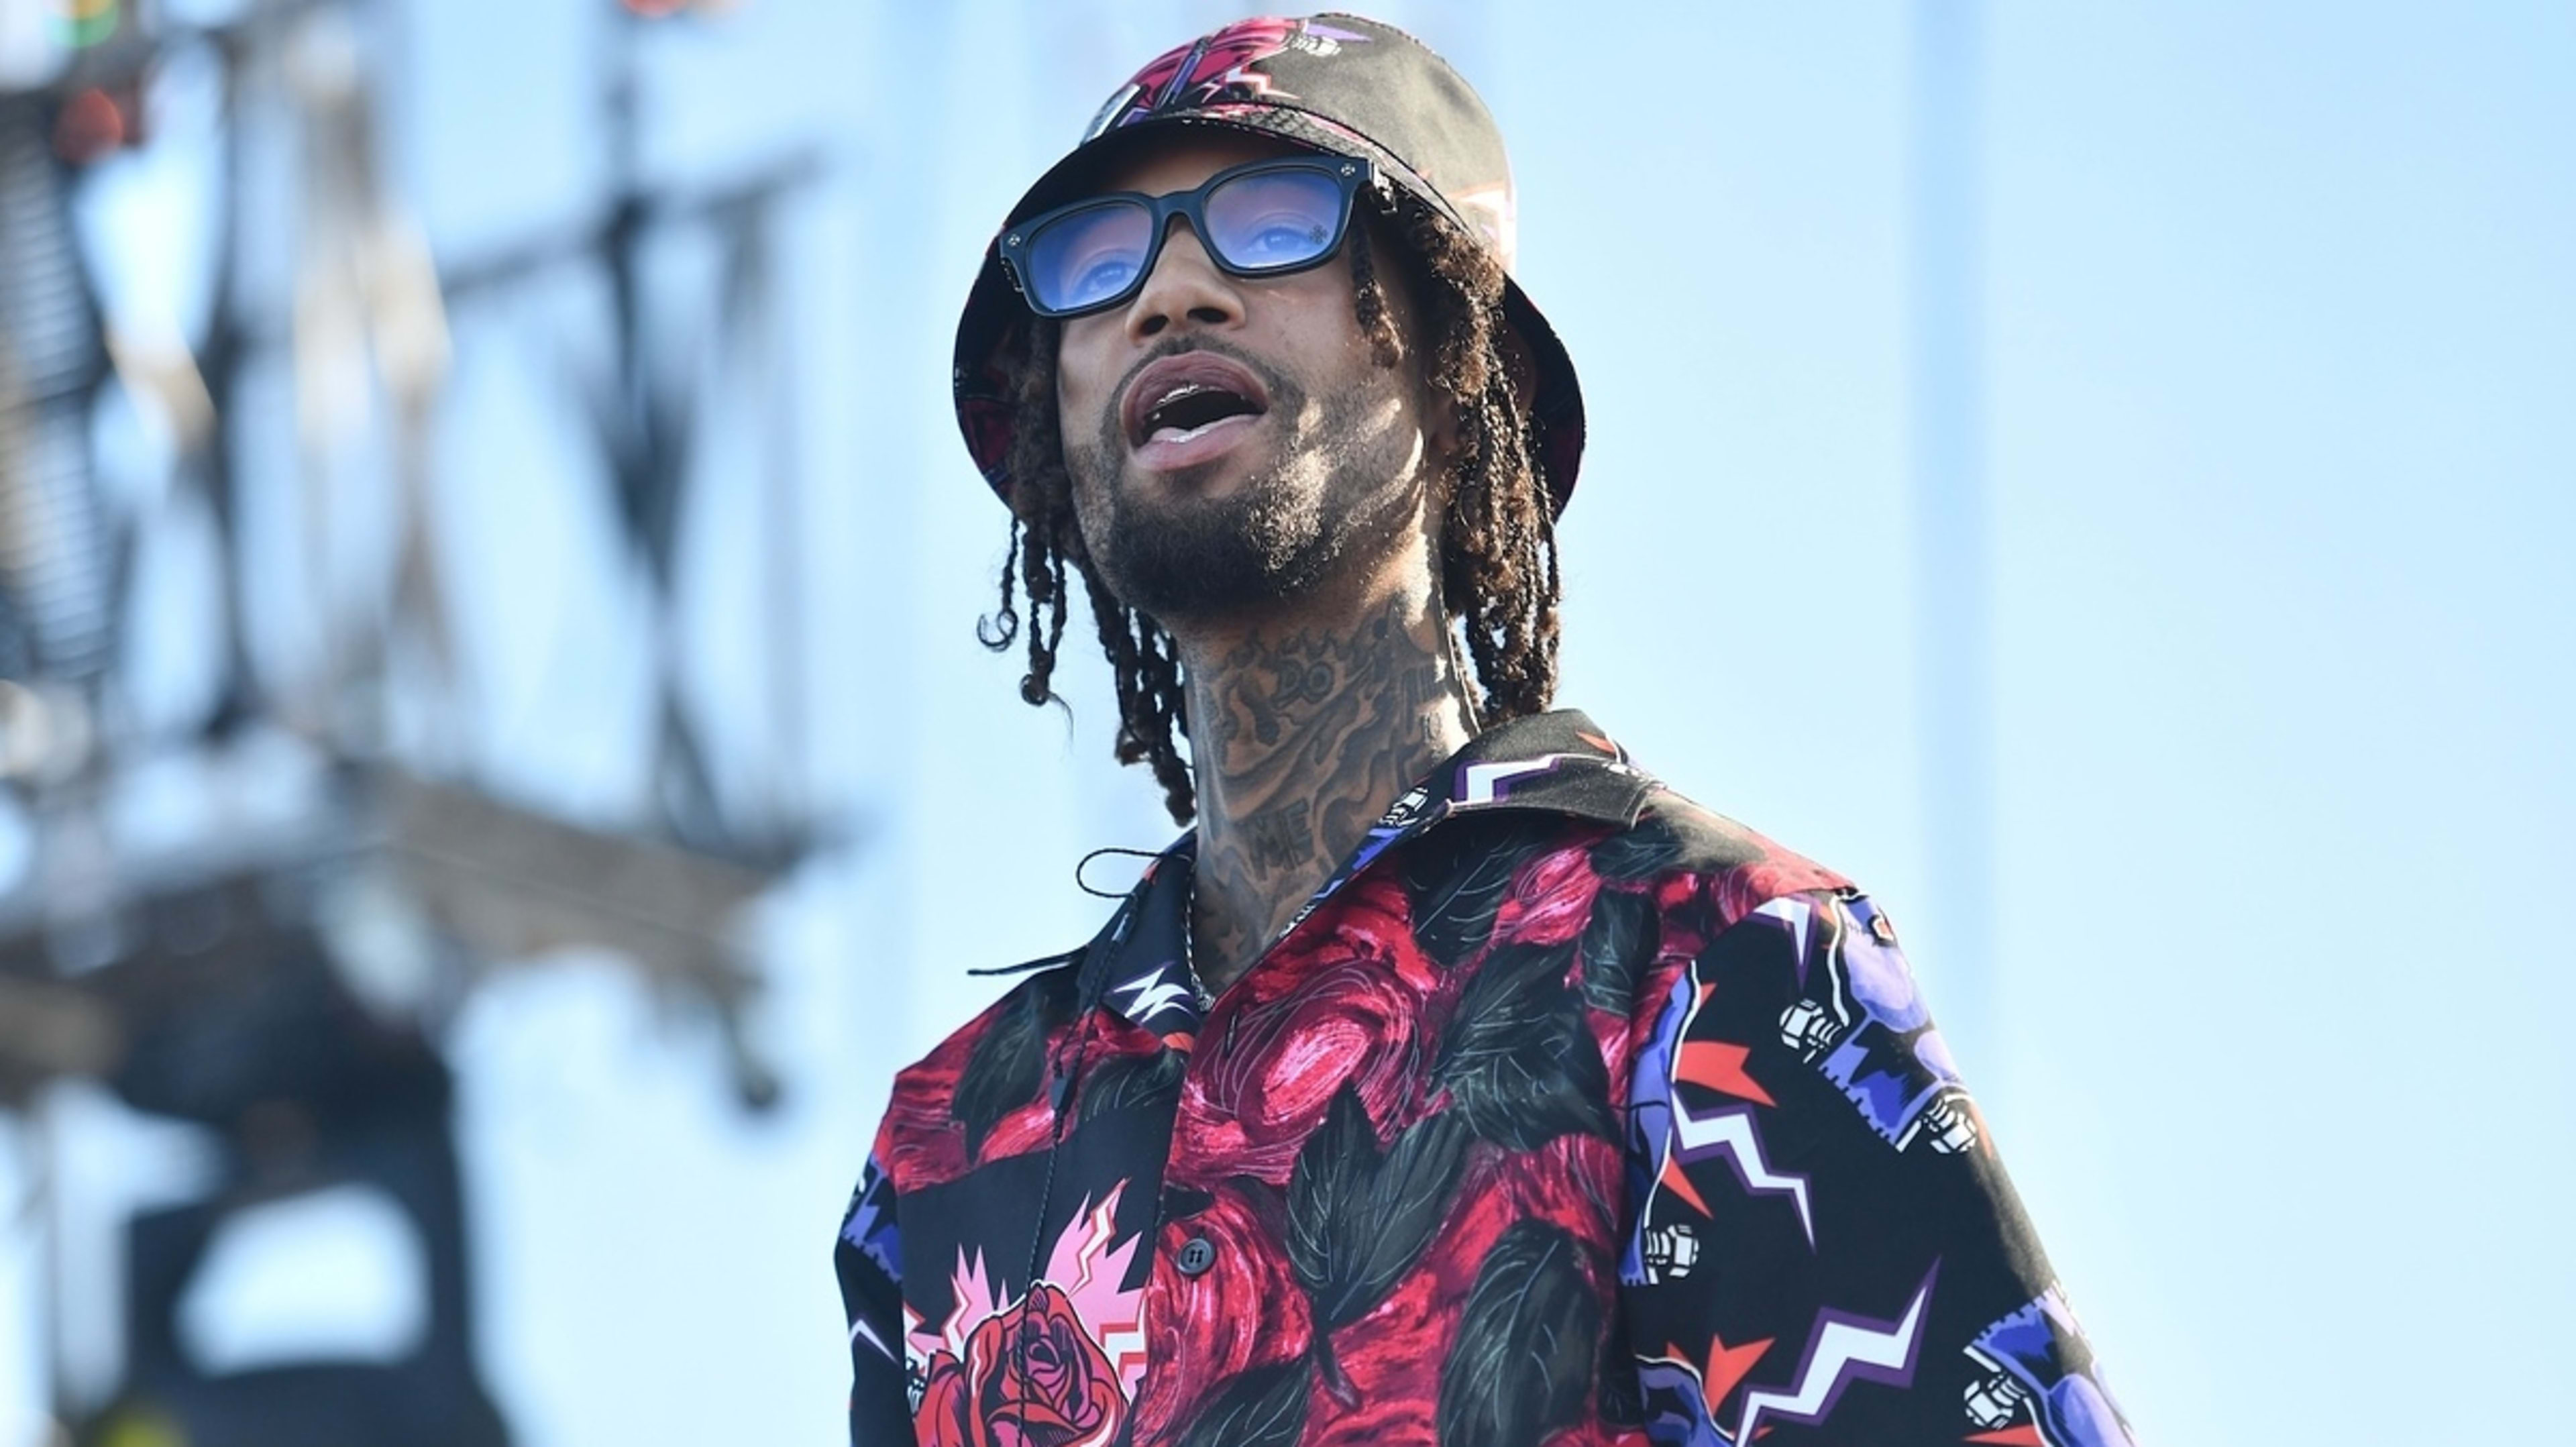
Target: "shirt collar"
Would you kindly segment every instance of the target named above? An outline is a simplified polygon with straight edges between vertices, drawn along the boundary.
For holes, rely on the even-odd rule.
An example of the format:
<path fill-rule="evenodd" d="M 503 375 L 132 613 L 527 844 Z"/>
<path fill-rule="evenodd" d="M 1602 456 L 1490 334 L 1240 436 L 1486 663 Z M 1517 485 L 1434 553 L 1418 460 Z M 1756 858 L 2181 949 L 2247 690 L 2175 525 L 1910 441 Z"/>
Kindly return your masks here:
<path fill-rule="evenodd" d="M 1656 783 L 1632 764 L 1625 750 L 1579 710 L 1559 710 L 1512 720 L 1475 737 L 1425 782 L 1444 788 L 1440 802 L 1446 814 L 1474 810 L 1517 809 L 1549 812 L 1627 827 L 1635 823 Z"/>
<path fill-rule="evenodd" d="M 1623 749 L 1579 710 L 1559 710 L 1508 721 L 1477 736 L 1395 801 L 1331 877 L 1306 902 L 1285 929 L 1291 930 L 1392 846 L 1411 839 L 1460 813 L 1539 812 L 1626 827 L 1634 824 L 1656 784 L 1633 765 Z M 1083 952 L 1082 979 L 1097 991 L 1097 1002 L 1179 1050 L 1191 1049 L 1208 1002 L 1187 961 L 1189 874 L 1194 867 L 1196 835 L 1192 829 L 1156 858 L 1102 931 Z"/>

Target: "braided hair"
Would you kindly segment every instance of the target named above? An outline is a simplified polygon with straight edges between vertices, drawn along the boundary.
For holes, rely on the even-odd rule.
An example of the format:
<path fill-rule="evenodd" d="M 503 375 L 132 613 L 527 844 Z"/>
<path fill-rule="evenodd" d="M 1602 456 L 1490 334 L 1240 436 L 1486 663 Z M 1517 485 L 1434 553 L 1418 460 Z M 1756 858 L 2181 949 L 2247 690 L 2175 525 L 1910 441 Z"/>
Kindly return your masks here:
<path fill-rule="evenodd" d="M 1446 487 L 1437 580 L 1474 665 L 1478 716 L 1495 723 L 1546 709 L 1556 683 L 1561 583 L 1551 501 L 1536 459 L 1539 447 L 1517 389 L 1502 306 L 1505 273 L 1492 254 L 1425 210 L 1409 206 L 1394 220 L 1425 335 L 1429 386 L 1458 418 L 1458 442 Z M 1019 693 L 1031 706 L 1057 702 L 1052 682 L 1068 611 L 1068 570 L 1079 574 L 1113 672 L 1120 717 L 1114 752 L 1121 764 L 1148 764 L 1177 824 L 1195 817 L 1194 790 L 1177 741 L 1183 726 L 1184 692 L 1177 642 L 1158 622 L 1120 602 L 1099 574 L 1081 536 L 1062 447 L 1056 392 L 1060 322 L 1032 317 L 1012 368 L 1011 527 L 997 610 L 978 621 L 978 640 L 998 653 L 1024 641 L 1028 665 Z M 1381 366 L 1395 366 L 1401 355 L 1366 224 L 1348 236 L 1357 323 Z"/>

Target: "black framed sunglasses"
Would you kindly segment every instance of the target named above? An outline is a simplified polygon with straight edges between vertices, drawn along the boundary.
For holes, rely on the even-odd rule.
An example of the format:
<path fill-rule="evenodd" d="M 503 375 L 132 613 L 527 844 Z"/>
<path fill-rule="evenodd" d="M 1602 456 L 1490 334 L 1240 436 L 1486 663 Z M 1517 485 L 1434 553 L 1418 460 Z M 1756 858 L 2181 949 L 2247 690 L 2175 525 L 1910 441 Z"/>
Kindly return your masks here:
<path fill-rule="evenodd" d="M 1377 187 L 1377 169 L 1365 159 L 1320 155 L 1261 160 L 1221 170 L 1195 189 L 1154 196 L 1133 192 L 1106 193 L 1053 209 L 1006 230 L 998 253 L 1015 287 L 1036 314 L 1053 319 L 1080 315 L 1121 304 L 1139 292 L 1159 257 L 1173 215 L 1185 216 L 1207 254 L 1223 272 L 1244 278 L 1283 275 L 1316 266 L 1334 256 L 1347 234 L 1355 195 Z"/>

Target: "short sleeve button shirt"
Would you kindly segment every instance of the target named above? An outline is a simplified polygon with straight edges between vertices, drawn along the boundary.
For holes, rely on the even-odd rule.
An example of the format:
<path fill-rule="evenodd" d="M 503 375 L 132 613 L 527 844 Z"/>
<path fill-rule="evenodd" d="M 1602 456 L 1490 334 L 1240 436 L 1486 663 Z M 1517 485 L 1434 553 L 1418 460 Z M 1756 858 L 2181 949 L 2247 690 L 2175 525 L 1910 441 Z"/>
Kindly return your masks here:
<path fill-rule="evenodd" d="M 1090 944 L 1040 969 L 900 1076 L 836 1246 L 853 1360 L 854 1442 L 1095 1447 L 1158 1444 L 1641 1444 L 1970 1443 L 2110 1447 L 2133 1440 L 1908 970 L 1889 918 L 1845 879 L 1673 794 L 1579 713 L 1559 711 L 1487 732 L 1399 801 L 1248 972 L 1211 1001 L 1196 984 L 1185 951 L 1190 839 L 1165 852 Z"/>

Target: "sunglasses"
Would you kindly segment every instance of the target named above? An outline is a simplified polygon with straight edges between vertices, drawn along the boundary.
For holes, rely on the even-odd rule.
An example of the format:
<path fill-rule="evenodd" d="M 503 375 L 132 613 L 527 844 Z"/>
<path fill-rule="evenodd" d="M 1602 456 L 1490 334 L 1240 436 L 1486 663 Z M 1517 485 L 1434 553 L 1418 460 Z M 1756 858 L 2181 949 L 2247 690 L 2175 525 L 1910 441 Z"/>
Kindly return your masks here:
<path fill-rule="evenodd" d="M 1129 191 L 1096 196 L 1042 213 L 1005 233 L 998 253 L 1015 287 L 1034 312 L 1050 319 L 1076 316 L 1122 304 L 1139 292 L 1157 261 L 1173 215 L 1185 217 L 1209 257 L 1227 274 L 1247 278 L 1283 275 L 1320 265 L 1336 253 L 1348 232 L 1354 196 L 1377 185 L 1376 168 L 1367 160 L 1331 156 L 1268 159 L 1227 168 L 1194 189 L 1156 197 Z"/>

